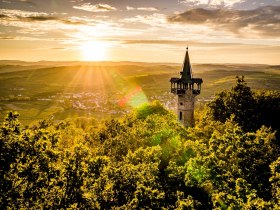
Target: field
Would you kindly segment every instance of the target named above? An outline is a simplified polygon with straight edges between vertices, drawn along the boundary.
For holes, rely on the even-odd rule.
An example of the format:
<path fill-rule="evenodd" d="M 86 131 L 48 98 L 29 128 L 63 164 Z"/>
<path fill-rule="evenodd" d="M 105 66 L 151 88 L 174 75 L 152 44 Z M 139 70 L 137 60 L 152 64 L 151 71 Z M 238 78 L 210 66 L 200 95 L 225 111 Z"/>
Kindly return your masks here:
<path fill-rule="evenodd" d="M 157 99 L 170 109 L 175 111 L 176 99 L 170 92 L 170 86 L 169 79 L 178 75 L 181 67 L 180 64 L 158 63 L 114 62 L 100 62 L 92 63 L 70 62 L 40 62 L 32 63 L 17 61 L 0 61 L 0 119 L 2 120 L 8 110 L 14 110 L 20 112 L 20 119 L 23 124 L 28 124 L 34 121 L 50 118 L 57 120 L 81 116 L 87 117 L 92 116 L 98 119 L 120 116 L 128 112 L 133 108 L 145 102 Z M 193 71 L 194 77 L 199 77 L 203 78 L 202 90 L 201 94 L 197 98 L 197 103 L 205 103 L 213 98 L 216 93 L 222 90 L 231 88 L 235 83 L 237 75 L 244 75 L 248 85 L 254 89 L 261 89 L 280 90 L 280 66 L 236 64 L 198 64 L 193 66 Z"/>

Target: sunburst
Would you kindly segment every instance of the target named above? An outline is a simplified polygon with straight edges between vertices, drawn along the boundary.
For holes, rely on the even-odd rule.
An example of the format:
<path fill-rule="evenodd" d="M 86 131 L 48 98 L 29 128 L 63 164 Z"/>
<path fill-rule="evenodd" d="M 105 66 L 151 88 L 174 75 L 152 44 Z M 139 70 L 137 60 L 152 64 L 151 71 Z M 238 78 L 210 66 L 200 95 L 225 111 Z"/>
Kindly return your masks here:
<path fill-rule="evenodd" d="M 107 49 L 108 47 L 106 43 L 101 41 L 86 41 L 88 42 L 84 42 L 80 45 L 81 59 L 84 61 L 99 61 L 106 60 L 107 53 Z"/>

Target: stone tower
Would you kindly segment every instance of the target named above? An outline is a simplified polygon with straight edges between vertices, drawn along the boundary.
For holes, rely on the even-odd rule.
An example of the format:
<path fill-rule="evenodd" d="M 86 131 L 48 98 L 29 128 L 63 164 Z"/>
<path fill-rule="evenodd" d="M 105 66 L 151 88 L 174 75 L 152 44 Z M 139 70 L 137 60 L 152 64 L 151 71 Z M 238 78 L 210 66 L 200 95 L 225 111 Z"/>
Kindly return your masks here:
<path fill-rule="evenodd" d="M 178 96 L 177 113 L 178 119 L 184 126 L 189 127 L 195 126 L 194 125 L 194 105 L 195 97 L 200 94 L 201 86 L 201 85 L 203 81 L 201 78 L 193 78 L 192 75 L 192 71 L 189 56 L 188 49 L 187 47 L 184 62 L 182 67 L 182 71 L 180 73 L 181 78 L 172 78 L 170 79 L 171 85 L 171 92 L 177 95 Z"/>

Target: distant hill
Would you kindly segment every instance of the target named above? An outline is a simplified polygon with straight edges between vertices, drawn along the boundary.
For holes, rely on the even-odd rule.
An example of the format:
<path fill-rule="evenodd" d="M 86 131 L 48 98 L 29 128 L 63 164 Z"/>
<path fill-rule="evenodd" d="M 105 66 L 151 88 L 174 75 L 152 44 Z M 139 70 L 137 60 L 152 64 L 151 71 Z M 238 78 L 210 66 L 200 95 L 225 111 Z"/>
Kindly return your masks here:
<path fill-rule="evenodd" d="M 156 63 L 143 62 L 123 61 L 94 61 L 90 62 L 82 61 L 39 61 L 31 62 L 16 60 L 0 60 L 0 65 L 9 65 L 28 66 L 35 66 L 39 65 L 44 66 L 62 66 L 81 65 L 91 65 L 95 66 L 96 65 L 105 65 L 109 66 L 116 65 L 139 65 L 143 66 L 150 65 L 182 65 L 178 63 L 162 63 L 154 62 Z"/>
<path fill-rule="evenodd" d="M 181 69 L 181 64 L 155 63 L 127 62 L 51 62 L 47 61 L 33 62 L 11 61 L 0 61 L 0 119 L 3 119 L 5 113 L 9 110 L 14 110 L 19 111 L 24 122 L 28 123 L 34 120 L 45 119 L 52 114 L 58 120 L 73 116 L 85 116 L 92 115 L 98 118 L 104 118 L 112 116 L 119 116 L 129 111 L 138 104 L 156 99 L 161 101 L 168 109 L 175 109 L 176 101 L 175 97 L 170 93 L 170 78 L 178 76 Z M 201 94 L 196 98 L 200 103 L 204 103 L 210 100 L 217 93 L 234 85 L 236 75 L 244 75 L 247 83 L 254 89 L 263 89 L 280 90 L 280 66 L 239 64 L 193 64 L 193 76 L 203 78 L 202 90 Z"/>

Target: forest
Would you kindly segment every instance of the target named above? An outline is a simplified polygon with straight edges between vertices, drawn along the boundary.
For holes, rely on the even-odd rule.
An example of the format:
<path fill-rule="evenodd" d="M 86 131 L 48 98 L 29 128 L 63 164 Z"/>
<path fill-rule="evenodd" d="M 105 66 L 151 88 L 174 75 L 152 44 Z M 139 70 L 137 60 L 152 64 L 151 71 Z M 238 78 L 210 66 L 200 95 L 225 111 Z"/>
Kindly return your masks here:
<path fill-rule="evenodd" d="M 280 209 L 280 137 L 279 133 L 280 105 L 280 90 L 256 90 L 249 87 L 242 77 L 237 77 L 236 82 L 231 89 L 220 91 L 212 101 L 198 108 L 195 112 L 195 127 L 185 128 L 177 120 L 175 115 L 164 107 L 158 100 L 148 103 L 134 109 L 121 117 L 101 120 L 93 118 L 80 117 L 57 122 L 50 118 L 31 125 L 21 125 L 20 120 L 20 112 L 8 112 L 0 128 L 0 209 L 204 209 Z"/>

